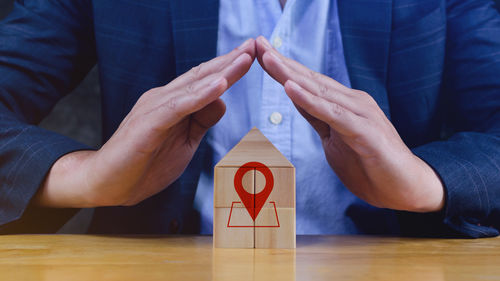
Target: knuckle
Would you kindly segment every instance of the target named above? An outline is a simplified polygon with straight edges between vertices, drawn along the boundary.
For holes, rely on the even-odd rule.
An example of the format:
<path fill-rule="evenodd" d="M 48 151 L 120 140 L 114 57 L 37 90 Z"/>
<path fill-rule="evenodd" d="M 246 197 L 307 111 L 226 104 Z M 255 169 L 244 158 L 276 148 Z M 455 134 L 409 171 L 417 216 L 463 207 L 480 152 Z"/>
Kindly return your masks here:
<path fill-rule="evenodd" d="M 145 92 L 141 97 L 143 96 L 152 95 L 160 91 L 162 87 L 156 87 L 152 88 Z"/>
<path fill-rule="evenodd" d="M 345 111 L 345 109 L 340 105 L 336 103 L 332 103 L 330 107 L 331 107 L 331 111 L 333 115 L 338 116 L 336 117 L 344 115 Z"/>
<path fill-rule="evenodd" d="M 203 68 L 205 63 L 202 63 L 192 68 L 191 69 L 189 72 L 189 78 L 191 82 L 196 81 L 200 79 L 202 72 L 202 68 Z"/>
<path fill-rule="evenodd" d="M 203 62 L 198 65 L 197 74 L 201 75 L 204 72 L 201 70 L 204 70 L 207 64 L 207 62 Z"/>
<path fill-rule="evenodd" d="M 354 90 L 354 94 L 361 98 L 363 100 L 369 103 L 371 103 L 375 102 L 375 101 L 372 96 L 367 93 L 367 92 L 360 90 Z"/>
<path fill-rule="evenodd" d="M 171 110 L 175 111 L 177 107 L 177 99 L 176 97 L 172 97 L 168 99 L 165 103 L 165 108 Z"/>
<path fill-rule="evenodd" d="M 310 78 L 315 79 L 319 77 L 319 73 L 316 72 L 312 70 L 309 70 L 308 73 Z"/>
<path fill-rule="evenodd" d="M 201 72 L 202 64 L 198 65 L 194 67 L 191 69 L 191 73 L 193 77 L 197 77 L 200 73 Z"/>
<path fill-rule="evenodd" d="M 169 114 L 173 114 L 176 118 L 180 119 L 184 118 L 187 114 L 188 113 L 184 111 L 186 110 L 182 110 L 182 106 L 179 106 L 179 98 L 177 97 L 171 97 L 170 99 L 165 102 L 165 106 L 164 108 Z"/>
<path fill-rule="evenodd" d="M 366 93 L 365 92 L 364 98 L 367 102 L 371 104 L 375 104 L 376 103 L 373 97 L 370 95 Z"/>
<path fill-rule="evenodd" d="M 191 82 L 189 83 L 188 83 L 186 87 L 184 89 L 184 94 L 187 95 L 193 94 L 195 91 L 195 82 Z"/>
<path fill-rule="evenodd" d="M 300 75 L 295 78 L 296 81 L 294 81 L 300 85 L 303 85 L 307 83 L 310 79 L 308 77 L 301 75 Z"/>
<path fill-rule="evenodd" d="M 361 90 L 356 89 L 352 89 L 352 93 L 360 97 L 365 97 L 363 96 L 367 95 L 367 93 Z"/>
<path fill-rule="evenodd" d="M 321 84 L 319 86 L 319 96 L 323 98 L 329 97 L 330 95 L 330 91 L 329 87 L 325 86 L 327 85 Z"/>
<path fill-rule="evenodd" d="M 145 92 L 138 98 L 137 103 L 138 104 L 142 104 L 148 101 L 152 95 L 153 96 L 154 96 L 161 91 L 161 87 L 154 87 L 156 88 L 152 88 Z"/>

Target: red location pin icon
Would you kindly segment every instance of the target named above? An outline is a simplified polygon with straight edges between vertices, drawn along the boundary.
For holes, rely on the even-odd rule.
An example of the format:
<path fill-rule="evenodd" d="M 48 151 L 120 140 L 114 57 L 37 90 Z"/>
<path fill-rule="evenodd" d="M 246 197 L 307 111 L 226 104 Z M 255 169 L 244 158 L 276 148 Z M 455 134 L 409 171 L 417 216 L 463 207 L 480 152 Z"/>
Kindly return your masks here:
<path fill-rule="evenodd" d="M 247 210 L 254 221 L 263 207 L 273 188 L 274 183 L 274 179 L 271 171 L 268 167 L 263 164 L 259 162 L 248 162 L 240 167 L 237 171 L 234 178 L 234 183 L 235 189 Z M 245 174 L 254 169 L 261 172 L 265 178 L 265 185 L 264 189 L 260 192 L 256 194 L 252 194 L 247 192 L 244 188 L 242 182 L 243 177 Z"/>

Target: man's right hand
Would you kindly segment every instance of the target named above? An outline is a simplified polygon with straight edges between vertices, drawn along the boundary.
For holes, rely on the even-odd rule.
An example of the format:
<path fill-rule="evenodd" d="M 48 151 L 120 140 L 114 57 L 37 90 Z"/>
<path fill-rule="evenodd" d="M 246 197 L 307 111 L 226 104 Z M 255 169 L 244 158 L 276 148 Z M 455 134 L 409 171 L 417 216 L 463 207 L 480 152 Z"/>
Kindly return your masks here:
<path fill-rule="evenodd" d="M 54 163 L 34 200 L 37 205 L 48 207 L 71 207 L 75 208 L 104 206 L 133 205 L 159 192 L 172 183 L 181 175 L 192 158 L 202 138 L 208 129 L 219 121 L 225 111 L 225 105 L 219 97 L 249 70 L 255 57 L 255 41 L 251 38 L 231 52 L 195 67 L 163 87 L 152 89 L 142 95 L 111 138 L 97 151 L 79 151 L 67 154 Z"/>

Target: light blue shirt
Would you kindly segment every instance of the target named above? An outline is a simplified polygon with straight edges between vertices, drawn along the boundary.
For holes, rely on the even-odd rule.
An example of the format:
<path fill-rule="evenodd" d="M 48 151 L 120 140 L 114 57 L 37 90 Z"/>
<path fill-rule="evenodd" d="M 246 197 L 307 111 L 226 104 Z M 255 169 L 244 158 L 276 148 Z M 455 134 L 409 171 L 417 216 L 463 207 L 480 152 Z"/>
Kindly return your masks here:
<path fill-rule="evenodd" d="M 271 78 L 256 61 L 246 75 L 229 89 L 222 97 L 227 107 L 226 115 L 208 133 L 207 140 L 212 150 L 211 163 L 207 163 L 202 172 L 195 199 L 195 208 L 200 212 L 202 224 L 201 231 L 207 234 L 212 233 L 213 209 L 213 167 L 252 127 L 257 126 L 263 133 L 292 163 L 296 168 L 296 218 L 297 234 L 356 233 L 356 228 L 345 215 L 345 210 L 355 197 L 344 187 L 327 162 L 319 137 L 312 127 L 298 112 L 284 91 L 283 86 Z M 288 0 L 283 11 L 278 0 L 221 0 L 219 14 L 218 55 L 227 53 L 247 39 L 261 35 L 269 39 L 272 45 L 284 55 L 298 61 L 313 70 L 327 74 L 345 85 L 350 86 L 343 53 L 336 1 L 324 0 Z"/>

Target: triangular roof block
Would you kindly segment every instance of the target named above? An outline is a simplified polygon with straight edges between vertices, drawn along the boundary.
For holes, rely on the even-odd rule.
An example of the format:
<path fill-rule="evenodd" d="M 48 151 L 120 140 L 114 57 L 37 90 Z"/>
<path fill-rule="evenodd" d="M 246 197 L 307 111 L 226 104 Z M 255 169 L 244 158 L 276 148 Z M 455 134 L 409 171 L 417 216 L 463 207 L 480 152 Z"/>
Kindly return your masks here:
<path fill-rule="evenodd" d="M 224 158 L 217 163 L 216 167 L 239 167 L 248 162 L 260 162 L 264 164 L 268 167 L 294 167 L 279 150 L 264 136 L 260 130 L 254 127 L 240 140 L 240 142 L 227 153 Z"/>

